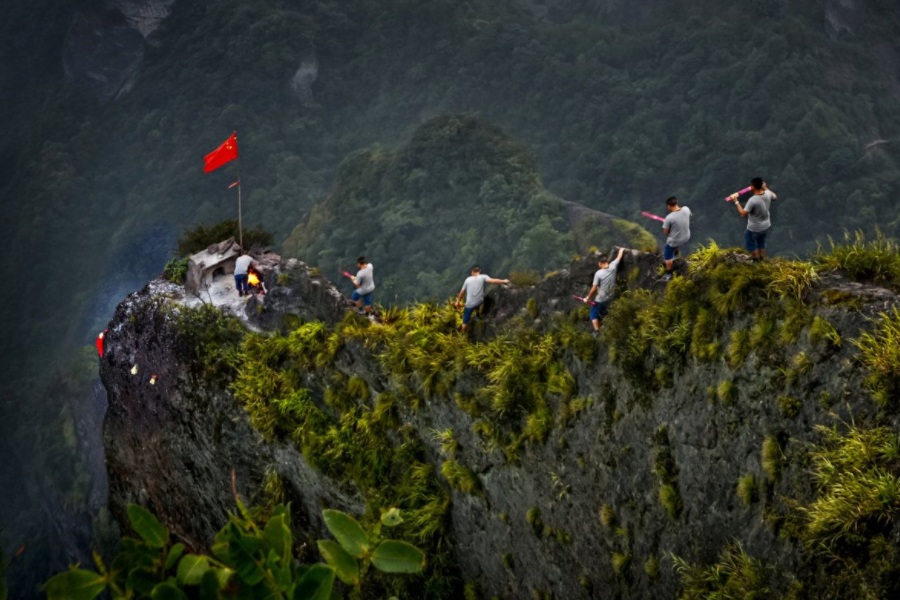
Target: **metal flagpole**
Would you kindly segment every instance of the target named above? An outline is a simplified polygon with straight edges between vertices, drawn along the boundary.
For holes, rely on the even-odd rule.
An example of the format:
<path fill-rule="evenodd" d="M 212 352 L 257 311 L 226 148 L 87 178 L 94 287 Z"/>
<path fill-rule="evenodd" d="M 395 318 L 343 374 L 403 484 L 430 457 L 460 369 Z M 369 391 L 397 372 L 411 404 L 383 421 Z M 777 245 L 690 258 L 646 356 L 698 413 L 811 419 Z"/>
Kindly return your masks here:
<path fill-rule="evenodd" d="M 242 218 L 241 195 L 242 179 L 240 165 L 241 161 L 240 159 L 240 155 L 238 155 L 237 163 L 239 180 L 238 178 L 238 200 L 239 222 L 239 235 L 240 245 L 242 252 L 245 252 L 246 250 L 243 245 L 242 228 Z"/>

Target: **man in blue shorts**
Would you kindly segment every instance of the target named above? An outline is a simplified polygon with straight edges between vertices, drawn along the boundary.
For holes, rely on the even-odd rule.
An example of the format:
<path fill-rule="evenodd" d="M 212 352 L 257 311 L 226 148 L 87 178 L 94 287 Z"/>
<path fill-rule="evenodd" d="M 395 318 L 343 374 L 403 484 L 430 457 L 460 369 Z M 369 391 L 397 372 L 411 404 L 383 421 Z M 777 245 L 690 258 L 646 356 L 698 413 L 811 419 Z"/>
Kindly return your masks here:
<path fill-rule="evenodd" d="M 666 269 L 664 280 L 669 281 L 672 277 L 674 259 L 680 255 L 680 248 L 688 243 L 690 239 L 690 221 L 692 214 L 688 207 L 680 207 L 677 198 L 673 196 L 666 200 L 668 213 L 662 225 L 663 233 L 668 237 L 664 249 L 664 258 Z"/>
<path fill-rule="evenodd" d="M 373 297 L 373 293 L 375 288 L 373 272 L 373 264 L 367 262 L 365 256 L 359 256 L 357 263 L 359 270 L 356 276 L 351 278 L 356 289 L 353 293 L 352 298 L 356 305 L 358 314 L 363 315 L 371 315 Z"/>
<path fill-rule="evenodd" d="M 453 305 L 457 307 L 465 294 L 466 299 L 463 317 L 462 332 L 465 333 L 473 312 L 483 305 L 484 301 L 486 285 L 490 283 L 495 284 L 507 284 L 511 282 L 507 279 L 494 279 L 487 275 L 481 274 L 481 268 L 477 265 L 471 268 L 470 276 L 465 281 Z"/>
<path fill-rule="evenodd" d="M 748 218 L 747 229 L 745 233 L 745 241 L 746 249 L 750 254 L 754 262 L 762 261 L 766 255 L 766 243 L 767 233 L 771 225 L 771 203 L 777 199 L 777 195 L 767 188 L 766 184 L 761 178 L 757 177 L 751 181 L 753 196 L 747 203 L 745 207 L 741 207 L 736 194 L 732 196 L 739 214 Z"/>
<path fill-rule="evenodd" d="M 609 304 L 613 297 L 615 288 L 618 267 L 626 248 L 620 248 L 616 259 L 611 262 L 605 254 L 601 255 L 598 260 L 599 270 L 595 273 L 592 287 L 583 302 L 591 303 L 590 320 L 594 329 L 593 336 L 598 336 L 601 319 L 607 314 Z"/>

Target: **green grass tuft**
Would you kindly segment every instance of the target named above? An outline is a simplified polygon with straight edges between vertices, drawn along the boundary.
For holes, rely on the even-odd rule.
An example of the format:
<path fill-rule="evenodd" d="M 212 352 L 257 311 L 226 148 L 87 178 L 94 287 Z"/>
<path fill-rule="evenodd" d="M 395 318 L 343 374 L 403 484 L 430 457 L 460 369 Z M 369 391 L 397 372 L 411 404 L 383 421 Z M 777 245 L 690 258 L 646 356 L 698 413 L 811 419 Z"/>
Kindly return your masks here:
<path fill-rule="evenodd" d="M 825 435 L 825 441 L 812 451 L 813 471 L 818 484 L 817 499 L 802 510 L 807 518 L 803 538 L 807 546 L 835 559 L 860 552 L 864 555 L 872 553 L 864 549 L 882 536 L 890 532 L 900 518 L 900 436 L 886 426 L 867 430 L 852 426 L 843 436 L 834 429 L 819 427 Z"/>
<path fill-rule="evenodd" d="M 761 465 L 764 472 L 769 480 L 775 480 L 780 473 L 783 462 L 783 454 L 782 449 L 777 439 L 774 435 L 770 435 L 764 440 L 761 451 Z"/>
<path fill-rule="evenodd" d="M 683 505 L 682 500 L 678 491 L 673 485 L 668 484 L 660 487 L 659 492 L 659 497 L 661 505 L 663 506 L 670 518 L 674 519 L 677 518 L 681 511 Z"/>
<path fill-rule="evenodd" d="M 616 516 L 615 511 L 612 506 L 605 504 L 600 507 L 599 515 L 600 521 L 604 528 L 610 529 L 616 525 Z"/>
<path fill-rule="evenodd" d="M 739 543 L 732 543 L 725 547 L 715 564 L 704 566 L 691 565 L 679 557 L 672 555 L 675 570 L 680 580 L 680 588 L 677 600 L 700 600 L 704 599 L 729 600 L 776 600 L 771 588 L 772 571 L 756 559 L 750 557 Z"/>
<path fill-rule="evenodd" d="M 900 245 L 895 241 L 884 236 L 881 232 L 876 230 L 875 239 L 867 239 L 864 233 L 858 230 L 853 236 L 846 232 L 842 243 L 830 242 L 830 252 L 823 252 L 820 248 L 815 260 L 819 269 L 839 269 L 858 281 L 881 283 L 896 287 L 900 286 Z"/>
<path fill-rule="evenodd" d="M 717 398 L 724 404 L 729 404 L 736 401 L 738 397 L 738 390 L 731 380 L 723 380 L 717 388 Z"/>
<path fill-rule="evenodd" d="M 616 576 L 627 577 L 631 568 L 632 557 L 630 553 L 612 552 L 611 563 Z"/>
<path fill-rule="evenodd" d="M 468 494 L 477 495 L 481 493 L 481 484 L 476 474 L 470 469 L 453 460 L 446 460 L 441 467 L 441 473 L 447 481 L 451 488 L 463 493 Z"/>
<path fill-rule="evenodd" d="M 655 556 L 651 556 L 644 562 L 644 571 L 648 578 L 655 581 L 659 576 L 659 564 L 658 560 Z"/>
<path fill-rule="evenodd" d="M 524 270 L 520 271 L 510 271 L 509 278 L 512 284 L 517 287 L 529 287 L 534 286 L 541 282 L 542 278 L 539 272 L 532 270 Z"/>
<path fill-rule="evenodd" d="M 778 399 L 778 404 L 781 414 L 786 418 L 792 419 L 798 415 L 802 409 L 803 404 L 800 400 L 787 396 L 780 396 Z"/>
<path fill-rule="evenodd" d="M 755 475 L 751 473 L 747 473 L 739 478 L 737 488 L 737 495 L 742 501 L 744 505 L 748 507 L 759 499 L 759 485 Z"/>
<path fill-rule="evenodd" d="M 900 310 L 894 307 L 891 314 L 882 314 L 873 332 L 863 332 L 859 339 L 853 341 L 860 351 L 859 360 L 869 372 L 866 384 L 877 403 L 887 408 L 896 408 L 900 395 Z"/>
<path fill-rule="evenodd" d="M 812 344 L 817 345 L 822 343 L 826 343 L 832 348 L 840 348 L 842 345 L 842 338 L 833 325 L 823 318 L 818 316 L 814 318 L 810 328 L 810 340 Z"/>

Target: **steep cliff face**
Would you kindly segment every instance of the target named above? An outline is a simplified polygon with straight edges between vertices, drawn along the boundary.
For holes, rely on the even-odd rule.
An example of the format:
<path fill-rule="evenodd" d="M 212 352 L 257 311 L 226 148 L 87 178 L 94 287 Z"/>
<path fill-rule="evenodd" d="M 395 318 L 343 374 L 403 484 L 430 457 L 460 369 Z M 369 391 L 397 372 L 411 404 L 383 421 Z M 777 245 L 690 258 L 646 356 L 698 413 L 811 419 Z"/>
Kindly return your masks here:
<path fill-rule="evenodd" d="M 809 449 L 822 441 L 816 426 L 897 422 L 873 403 L 850 340 L 872 326 L 868 319 L 895 304 L 896 296 L 885 289 L 850 282 L 833 273 L 817 276 L 792 263 L 794 280 L 778 279 L 780 266 L 755 266 L 723 251 L 700 259 L 667 289 L 658 279 L 659 257 L 631 251 L 619 270 L 619 295 L 599 341 L 587 336 L 584 309 L 570 295 L 586 293 L 596 266 L 591 256 L 533 286 L 496 290 L 470 341 L 456 336 L 454 312 L 435 306 L 383 312 L 380 324 L 345 316 L 348 305 L 334 286 L 305 265 L 292 260 L 268 276 L 272 292 L 261 305 L 254 297 L 241 317 L 249 327 L 275 333 L 246 335 L 211 311 L 189 311 L 178 305 L 179 287 L 156 281 L 121 304 L 111 324 L 101 373 L 111 401 L 104 432 L 110 478 L 110 507 L 120 518 L 128 501 L 146 505 L 195 550 L 206 547 L 233 507 L 231 471 L 241 495 L 262 506 L 277 497 L 291 500 L 300 532 L 308 540 L 322 531 L 318 510 L 327 505 L 357 513 L 387 497 L 418 517 L 425 509 L 414 499 L 392 493 L 414 472 L 442 473 L 429 508 L 436 519 L 428 534 L 406 531 L 416 541 L 442 539 L 430 549 L 444 582 L 440 596 L 462 597 L 463 583 L 491 598 L 675 598 L 679 584 L 668 554 L 707 564 L 732 540 L 765 564 L 773 596 L 855 598 L 843 583 L 830 578 L 835 568 L 798 542 L 793 510 L 817 497 L 809 460 Z M 716 323 L 696 292 L 706 285 L 721 313 Z M 378 439 L 387 455 L 356 457 L 356 451 Z M 748 280 L 746 284 L 713 281 L 718 268 Z M 749 477 L 757 484 L 750 494 L 738 494 L 738 480 Z M 376 490 L 370 472 L 382 470 L 390 484 Z M 438 597 L 427 581 L 417 593 Z M 897 534 L 886 533 L 885 544 L 897 548 Z M 823 342 L 822 322 L 835 332 Z M 655 332 L 650 314 L 664 326 Z"/>

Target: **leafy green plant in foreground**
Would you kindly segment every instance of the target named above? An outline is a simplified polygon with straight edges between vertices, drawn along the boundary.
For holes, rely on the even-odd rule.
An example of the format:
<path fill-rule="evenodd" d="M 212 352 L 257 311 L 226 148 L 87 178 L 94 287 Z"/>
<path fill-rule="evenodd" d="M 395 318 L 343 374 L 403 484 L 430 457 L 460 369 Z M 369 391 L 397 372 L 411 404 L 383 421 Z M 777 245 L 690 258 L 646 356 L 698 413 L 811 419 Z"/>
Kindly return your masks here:
<path fill-rule="evenodd" d="M 294 558 L 289 512 L 284 505 L 278 505 L 265 525 L 255 523 L 239 500 L 240 516 L 233 515 L 226 526 L 216 535 L 211 556 L 187 553 L 183 544 L 173 543 L 169 531 L 152 513 L 137 505 L 128 505 L 127 513 L 137 538 L 125 537 L 122 541 L 122 550 L 108 567 L 95 553 L 96 571 L 73 568 L 50 579 L 43 588 L 49 600 L 91 600 L 107 590 L 113 599 L 149 598 L 160 600 L 243 598 L 257 598 L 303 600 L 329 600 L 336 597 L 333 588 L 336 576 L 350 588 L 351 598 L 359 598 L 362 582 L 371 566 L 384 573 L 419 573 L 425 565 L 425 556 L 418 548 L 406 542 L 382 538 L 381 527 L 394 527 L 403 522 L 398 509 L 387 510 L 378 523 L 366 530 L 355 519 L 339 511 L 325 510 L 323 514 L 326 526 L 337 540 L 319 540 L 318 547 L 326 562 L 309 566 L 299 564 Z"/>

